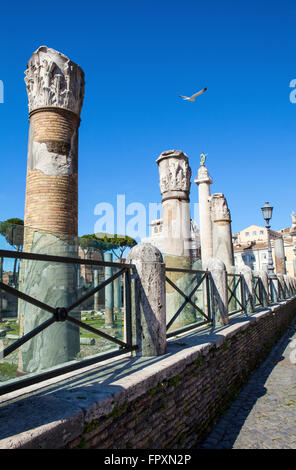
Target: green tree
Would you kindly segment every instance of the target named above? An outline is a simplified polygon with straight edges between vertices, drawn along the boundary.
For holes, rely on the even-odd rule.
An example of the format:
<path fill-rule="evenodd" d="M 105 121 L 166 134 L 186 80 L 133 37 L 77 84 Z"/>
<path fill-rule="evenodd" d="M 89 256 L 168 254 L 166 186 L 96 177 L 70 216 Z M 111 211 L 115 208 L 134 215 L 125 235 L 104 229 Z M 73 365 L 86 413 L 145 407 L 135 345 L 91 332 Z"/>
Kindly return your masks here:
<path fill-rule="evenodd" d="M 132 238 L 128 236 L 125 236 L 102 233 L 98 233 L 96 234 L 92 234 L 84 235 L 79 238 L 79 243 L 81 247 L 87 255 L 91 248 L 99 250 L 103 253 L 107 251 L 112 251 L 115 256 L 121 261 L 123 256 L 124 251 L 128 248 L 131 248 L 138 243 Z"/>
<path fill-rule="evenodd" d="M 6 240 L 17 252 L 21 252 L 23 249 L 24 227 L 24 220 L 17 218 L 12 218 L 5 221 L 0 222 L 0 234 L 4 236 Z M 16 285 L 16 274 L 18 258 L 14 260 L 13 279 L 13 284 Z"/>

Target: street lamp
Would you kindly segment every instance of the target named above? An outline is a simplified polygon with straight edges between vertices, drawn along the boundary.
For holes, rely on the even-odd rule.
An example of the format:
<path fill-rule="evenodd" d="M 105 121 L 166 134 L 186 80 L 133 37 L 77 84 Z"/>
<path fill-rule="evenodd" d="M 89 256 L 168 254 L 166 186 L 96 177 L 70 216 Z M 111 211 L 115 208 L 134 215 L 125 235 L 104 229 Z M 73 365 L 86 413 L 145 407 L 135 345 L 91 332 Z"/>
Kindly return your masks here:
<path fill-rule="evenodd" d="M 276 276 L 274 272 L 274 268 L 272 256 L 271 242 L 270 239 L 270 227 L 269 222 L 272 217 L 272 215 L 273 207 L 270 206 L 268 202 L 266 202 L 264 206 L 261 208 L 263 216 L 266 222 L 267 235 L 268 239 L 268 276 L 271 278 L 275 278 Z"/>

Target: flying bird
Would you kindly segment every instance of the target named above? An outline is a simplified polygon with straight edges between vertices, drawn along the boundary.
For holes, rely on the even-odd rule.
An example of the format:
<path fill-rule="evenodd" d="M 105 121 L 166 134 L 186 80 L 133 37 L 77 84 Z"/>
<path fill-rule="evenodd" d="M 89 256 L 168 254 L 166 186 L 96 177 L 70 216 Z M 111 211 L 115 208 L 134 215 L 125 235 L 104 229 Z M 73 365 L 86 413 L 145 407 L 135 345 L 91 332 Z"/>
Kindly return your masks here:
<path fill-rule="evenodd" d="M 205 88 L 203 89 L 198 92 L 194 94 L 190 97 L 179 95 L 178 96 L 182 98 L 184 99 L 182 100 L 189 101 L 195 101 L 195 98 L 200 95 L 204 93 L 207 89 L 208 88 Z"/>

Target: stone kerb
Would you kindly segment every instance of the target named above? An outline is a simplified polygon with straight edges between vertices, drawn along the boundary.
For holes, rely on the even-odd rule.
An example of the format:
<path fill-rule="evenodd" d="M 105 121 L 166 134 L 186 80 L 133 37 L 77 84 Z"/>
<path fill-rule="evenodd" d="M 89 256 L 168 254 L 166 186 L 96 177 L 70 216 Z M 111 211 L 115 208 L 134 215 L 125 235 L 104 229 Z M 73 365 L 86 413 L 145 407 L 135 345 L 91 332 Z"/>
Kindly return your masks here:
<path fill-rule="evenodd" d="M 276 276 L 272 277 L 269 277 L 270 283 L 270 290 L 272 301 L 273 302 L 278 302 L 280 298 L 280 295 L 278 283 L 278 277 Z"/>
<path fill-rule="evenodd" d="M 263 305 L 264 306 L 268 306 L 270 302 L 269 300 L 268 277 L 268 276 L 266 271 L 260 270 L 257 272 L 261 282 L 260 295 L 260 299 Z"/>
<path fill-rule="evenodd" d="M 238 273 L 242 274 L 243 276 L 243 301 L 242 303 L 244 307 L 245 312 L 248 313 L 253 313 L 255 310 L 255 301 L 254 284 L 254 280 L 253 273 L 250 267 L 244 264 L 245 265 L 239 265 L 237 269 Z"/>
<path fill-rule="evenodd" d="M 135 264 L 136 270 L 134 277 L 135 283 L 135 297 L 136 301 L 135 312 L 135 317 L 133 320 L 133 335 L 139 348 L 139 355 L 146 356 L 156 356 L 165 354 L 166 350 L 166 306 L 165 283 L 165 266 L 161 252 L 155 247 L 148 243 L 142 242 L 131 249 L 127 257 L 127 263 Z"/>
<path fill-rule="evenodd" d="M 227 278 L 227 274 L 225 265 L 220 259 L 216 258 L 209 258 L 205 263 L 205 269 L 210 271 L 211 275 L 212 286 L 211 293 L 212 306 L 214 310 L 213 319 L 214 326 L 221 324 L 225 325 L 229 323 L 228 310 L 228 299 Z"/>

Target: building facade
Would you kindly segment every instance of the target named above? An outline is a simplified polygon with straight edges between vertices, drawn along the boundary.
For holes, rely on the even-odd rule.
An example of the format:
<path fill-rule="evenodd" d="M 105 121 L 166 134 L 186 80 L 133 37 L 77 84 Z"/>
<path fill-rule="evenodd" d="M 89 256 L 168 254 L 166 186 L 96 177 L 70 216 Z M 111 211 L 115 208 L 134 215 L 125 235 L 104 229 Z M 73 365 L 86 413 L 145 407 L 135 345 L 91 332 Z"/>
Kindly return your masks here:
<path fill-rule="evenodd" d="M 251 225 L 233 235 L 234 259 L 236 266 L 243 263 L 249 266 L 254 271 L 262 270 L 267 271 L 268 261 L 268 247 L 267 228 L 256 225 Z M 272 251 L 273 262 L 276 274 L 280 274 L 275 252 L 275 246 L 276 240 L 282 239 L 284 250 L 284 258 L 286 274 L 292 276 L 296 275 L 294 259 L 295 259 L 293 238 L 290 233 L 290 227 L 276 231 L 270 230 L 270 234 Z"/>

